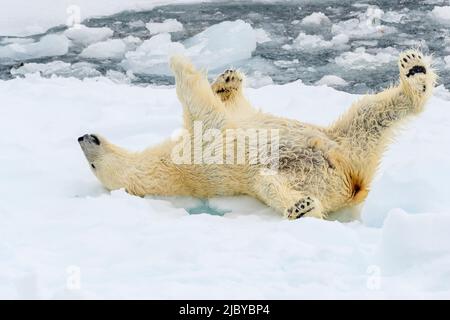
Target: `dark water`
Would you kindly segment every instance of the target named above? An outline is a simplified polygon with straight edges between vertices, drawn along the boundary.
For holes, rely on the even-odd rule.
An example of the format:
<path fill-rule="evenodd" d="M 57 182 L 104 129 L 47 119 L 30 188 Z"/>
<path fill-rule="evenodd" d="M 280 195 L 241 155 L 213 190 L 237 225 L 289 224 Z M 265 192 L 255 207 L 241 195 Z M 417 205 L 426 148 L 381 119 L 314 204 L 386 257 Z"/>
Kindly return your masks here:
<path fill-rule="evenodd" d="M 130 35 L 146 40 L 151 37 L 144 25 L 148 21 L 161 22 L 168 18 L 176 19 L 184 25 L 184 31 L 172 33 L 172 41 L 183 41 L 212 25 L 225 21 L 241 19 L 251 24 L 253 28 L 262 28 L 270 35 L 271 41 L 258 45 L 250 61 L 241 61 L 238 65 L 244 72 L 251 73 L 257 70 L 271 77 L 274 83 L 282 84 L 299 79 L 308 84 L 312 84 L 327 74 L 333 74 L 345 79 L 348 83 L 342 90 L 359 93 L 384 87 L 397 78 L 398 73 L 395 60 L 372 69 L 369 62 L 366 68 L 356 70 L 338 65 L 334 59 L 344 52 L 353 51 L 360 46 L 366 48 L 366 52 L 374 54 L 385 48 L 391 47 L 399 51 L 418 45 L 426 52 L 432 53 L 439 58 L 450 54 L 446 49 L 445 39 L 450 37 L 450 30 L 429 17 L 429 13 L 435 5 L 422 1 L 390 1 L 374 0 L 361 2 L 339 1 L 325 1 L 270 3 L 257 3 L 244 1 L 162 6 L 149 11 L 139 12 L 124 12 L 111 16 L 86 20 L 82 23 L 90 27 L 108 27 L 115 31 L 113 38 L 123 38 Z M 385 34 L 381 37 L 375 39 L 371 34 L 351 37 L 347 48 L 330 48 L 312 52 L 293 49 L 285 50 L 281 47 L 291 44 L 300 32 L 320 35 L 326 40 L 331 39 L 331 27 L 312 29 L 291 22 L 301 19 L 314 12 L 322 12 L 330 19 L 332 24 L 359 17 L 367 10 L 367 5 L 375 5 L 385 12 L 391 11 L 403 15 L 398 21 L 380 21 L 384 27 L 396 28 L 395 32 Z M 79 54 L 84 48 L 79 46 L 72 46 L 65 56 L 43 58 L 25 61 L 30 62 L 46 63 L 52 61 L 62 61 L 72 63 L 85 61 L 92 63 L 100 73 L 105 74 L 109 70 L 124 72 L 118 61 L 108 60 L 101 61 L 81 58 Z M 173 78 L 167 76 L 143 74 L 137 74 L 132 82 L 139 85 L 152 84 L 173 84 Z M 9 80 L 12 76 L 10 70 L 24 61 L 3 61 L 0 65 L 0 78 Z M 450 89 L 450 70 L 445 68 L 438 58 L 437 67 L 443 83 Z M 49 29 L 46 34 L 57 33 L 66 30 L 66 26 Z M 141 21 L 145 23 L 137 26 L 135 21 Z M 252 63 L 256 59 L 264 63 Z M 31 37 L 38 39 L 41 35 Z"/>

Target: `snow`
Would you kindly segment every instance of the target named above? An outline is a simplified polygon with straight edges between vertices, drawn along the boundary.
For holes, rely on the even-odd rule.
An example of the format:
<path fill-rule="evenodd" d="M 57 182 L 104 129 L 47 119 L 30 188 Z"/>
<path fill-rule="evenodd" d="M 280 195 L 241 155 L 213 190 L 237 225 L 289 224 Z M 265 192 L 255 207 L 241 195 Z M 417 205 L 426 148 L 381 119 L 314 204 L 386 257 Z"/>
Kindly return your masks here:
<path fill-rule="evenodd" d="M 69 28 L 64 32 L 65 36 L 76 43 L 86 46 L 90 45 L 97 42 L 104 41 L 112 37 L 114 32 L 110 28 L 106 27 L 95 28 L 87 27 L 83 25 L 77 25 L 77 26 Z"/>
<path fill-rule="evenodd" d="M 26 43 L 23 44 L 19 43 L 12 43 L 6 46 L 0 47 L 0 60 L 26 60 L 39 58 L 53 56 L 59 56 L 64 55 L 68 52 L 70 41 L 63 35 L 52 35 L 43 36 L 38 42 Z"/>
<path fill-rule="evenodd" d="M 423 260 L 423 256 L 431 260 L 437 260 L 435 263 L 444 267 L 443 263 L 448 263 L 450 258 L 448 255 L 448 245 L 450 238 L 447 227 L 450 223 L 450 215 L 446 214 L 442 214 L 410 215 L 402 209 L 394 209 L 388 216 L 384 224 L 381 244 L 379 253 L 385 261 L 387 266 L 394 272 L 398 272 L 405 268 L 430 268 Z M 444 283 L 448 282 L 450 275 L 443 274 L 438 276 L 443 278 Z M 435 278 L 432 282 L 436 282 Z"/>
<path fill-rule="evenodd" d="M 24 78 L 0 82 L 2 105 L 0 109 L 0 126 L 5 134 L 0 135 L 0 195 L 0 236 L 0 298 L 137 298 L 221 299 L 238 298 L 260 299 L 271 298 L 449 298 L 450 294 L 448 266 L 450 262 L 450 203 L 448 184 L 450 175 L 450 125 L 450 93 L 440 86 L 421 116 L 407 124 L 387 152 L 363 210 L 363 222 L 343 223 L 306 218 L 288 222 L 258 201 L 245 197 L 215 198 L 205 202 L 190 198 L 133 197 L 122 190 L 106 192 L 92 174 L 75 138 L 87 132 L 100 132 L 113 142 L 133 150 L 139 150 L 169 137 L 182 126 L 181 108 L 173 87 L 141 87 L 115 83 L 104 78 L 79 80 L 72 78 L 42 78 L 36 75 L 28 75 Z M 299 82 L 245 90 L 253 104 L 264 111 L 322 125 L 327 125 L 359 97 L 324 86 L 306 86 Z M 197 213 L 207 210 L 229 212 L 222 215 L 188 214 L 185 208 Z"/>
<path fill-rule="evenodd" d="M 175 19 L 169 19 L 165 20 L 161 23 L 150 22 L 146 24 L 146 28 L 149 30 L 151 35 L 159 34 L 160 33 L 164 33 L 179 32 L 183 30 L 183 26 L 180 22 Z"/>
<path fill-rule="evenodd" d="M 324 85 L 332 87 L 336 87 L 347 86 L 348 84 L 345 80 L 335 75 L 325 75 L 319 80 L 314 84 L 319 85 Z"/>
<path fill-rule="evenodd" d="M 439 7 L 441 6 L 435 6 L 431 12 L 431 17 L 440 23 L 441 23 L 445 25 L 450 25 L 450 6 L 445 6 Z"/>
<path fill-rule="evenodd" d="M 41 33 L 52 27 L 60 25 L 64 25 L 78 20 L 82 21 L 87 18 L 110 15 L 126 10 L 135 11 L 150 10 L 159 5 L 185 3 L 200 2 L 193 0 L 96 0 L 35 0 L 31 1 L 27 0 L 4 0 L 8 3 L 2 3 L 8 10 L 0 10 L 0 36 L 23 36 Z"/>
<path fill-rule="evenodd" d="M 257 45 L 257 32 L 247 23 L 241 20 L 235 21 L 226 21 L 210 26 L 203 31 L 188 39 L 182 43 L 178 42 L 172 42 L 170 33 L 164 33 L 158 34 L 143 42 L 135 51 L 127 52 L 124 59 L 120 64 L 127 70 L 141 74 L 156 74 L 169 75 L 170 71 L 167 63 L 170 55 L 177 53 L 188 55 L 199 67 L 208 68 L 221 69 L 225 66 L 250 58 Z"/>

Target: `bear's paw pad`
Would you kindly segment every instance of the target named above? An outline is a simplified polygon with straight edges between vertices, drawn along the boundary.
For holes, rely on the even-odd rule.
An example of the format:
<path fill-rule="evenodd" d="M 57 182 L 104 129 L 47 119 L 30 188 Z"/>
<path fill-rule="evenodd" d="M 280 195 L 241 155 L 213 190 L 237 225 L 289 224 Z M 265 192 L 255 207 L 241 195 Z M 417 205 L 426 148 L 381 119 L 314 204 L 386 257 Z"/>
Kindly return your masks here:
<path fill-rule="evenodd" d="M 312 212 L 315 208 L 315 200 L 310 197 L 305 197 L 296 202 L 293 206 L 287 209 L 287 217 L 292 220 L 301 218 L 302 217 L 308 213 Z"/>

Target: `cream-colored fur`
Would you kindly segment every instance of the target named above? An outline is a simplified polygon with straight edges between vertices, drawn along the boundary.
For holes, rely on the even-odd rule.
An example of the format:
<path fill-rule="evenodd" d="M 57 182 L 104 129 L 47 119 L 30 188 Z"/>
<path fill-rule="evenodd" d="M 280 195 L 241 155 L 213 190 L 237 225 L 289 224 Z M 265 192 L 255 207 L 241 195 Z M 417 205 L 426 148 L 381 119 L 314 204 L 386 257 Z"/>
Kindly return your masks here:
<path fill-rule="evenodd" d="M 235 71 L 227 70 L 211 86 L 202 72 L 197 71 L 191 63 L 183 57 L 177 55 L 171 59 L 171 67 L 175 75 L 177 95 L 183 107 L 185 128 L 192 134 L 195 121 L 202 121 L 204 129 L 218 129 L 225 134 L 227 129 L 278 129 L 280 133 L 278 174 L 272 175 L 261 174 L 266 164 L 174 164 L 171 157 L 172 150 L 177 142 L 169 140 L 157 146 L 140 153 L 132 153 L 114 145 L 99 136 L 87 135 L 78 139 L 94 173 L 107 189 L 125 188 L 129 193 L 141 196 L 148 195 L 186 195 L 203 198 L 244 194 L 256 197 L 288 218 L 295 219 L 304 216 L 323 218 L 338 210 L 356 208 L 364 201 L 383 153 L 398 125 L 411 116 L 418 114 L 423 108 L 435 85 L 436 77 L 427 58 L 417 51 L 410 50 L 401 54 L 399 61 L 400 77 L 399 84 L 377 94 L 365 96 L 351 106 L 350 110 L 329 127 L 321 127 L 260 112 L 253 108 L 242 93 L 242 75 Z"/>

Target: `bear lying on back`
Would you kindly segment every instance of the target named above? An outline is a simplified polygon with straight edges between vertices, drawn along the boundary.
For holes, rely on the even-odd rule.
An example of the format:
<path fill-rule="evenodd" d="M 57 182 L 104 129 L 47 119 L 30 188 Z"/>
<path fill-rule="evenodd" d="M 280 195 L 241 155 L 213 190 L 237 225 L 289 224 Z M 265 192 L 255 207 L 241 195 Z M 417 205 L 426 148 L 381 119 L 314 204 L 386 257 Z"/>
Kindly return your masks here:
<path fill-rule="evenodd" d="M 435 86 L 436 76 L 430 66 L 430 59 L 414 49 L 401 53 L 398 63 L 400 78 L 398 84 L 377 94 L 364 96 L 353 104 L 351 108 L 329 127 L 321 127 L 264 113 L 253 108 L 242 92 L 242 74 L 233 70 L 226 70 L 211 86 L 204 73 L 200 72 L 183 56 L 172 57 L 170 64 L 175 75 L 177 95 L 183 107 L 184 127 L 194 142 L 196 123 L 201 123 L 203 131 L 215 129 L 225 137 L 228 130 L 268 129 L 278 131 L 276 172 L 267 173 L 268 163 L 273 164 L 273 157 L 270 162 L 223 163 L 179 163 L 173 160 L 173 151 L 181 142 L 169 140 L 139 153 L 128 151 L 111 143 L 99 135 L 85 135 L 78 140 L 93 172 L 104 186 L 110 190 L 122 188 L 133 195 L 190 196 L 203 198 L 244 194 L 255 197 L 273 208 L 289 219 L 295 219 L 305 216 L 323 218 L 340 209 L 355 207 L 364 201 L 369 191 L 370 185 L 385 149 L 399 124 L 422 111 Z M 221 146 L 212 146 L 203 141 L 202 147 L 216 148 Z M 251 158 L 247 149 L 246 159 Z"/>

